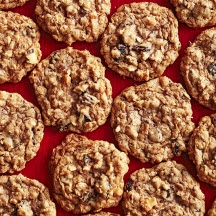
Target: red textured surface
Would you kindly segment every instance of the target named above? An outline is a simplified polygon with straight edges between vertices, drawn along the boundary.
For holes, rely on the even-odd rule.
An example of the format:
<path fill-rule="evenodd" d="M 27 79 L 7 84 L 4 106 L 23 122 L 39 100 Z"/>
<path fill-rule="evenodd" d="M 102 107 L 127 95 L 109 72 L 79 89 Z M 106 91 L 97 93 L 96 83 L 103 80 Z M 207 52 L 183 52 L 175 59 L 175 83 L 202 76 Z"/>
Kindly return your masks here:
<path fill-rule="evenodd" d="M 59 133 L 55 127 L 45 127 L 45 134 L 38 153 L 36 157 L 26 164 L 26 168 L 21 173 L 30 178 L 36 179 L 44 184 L 51 190 L 51 180 L 48 175 L 47 169 L 47 165 L 51 155 L 52 149 L 57 146 L 68 133 Z M 179 24 L 179 35 L 182 46 L 179 57 L 173 65 L 168 68 L 163 75 L 165 75 L 172 79 L 173 81 L 183 83 L 183 81 L 179 73 L 179 67 L 181 58 L 190 41 L 193 41 L 199 33 L 206 29 L 201 29 L 195 30 L 191 29 L 184 24 Z M 23 96 L 27 100 L 39 107 L 32 87 L 27 76 L 20 83 L 14 84 L 7 83 L 0 85 L 0 90 L 5 90 L 9 92 L 17 92 Z M 106 77 L 111 81 L 113 89 L 113 99 L 125 88 L 132 85 L 139 84 L 138 82 L 135 82 L 128 78 L 124 78 L 107 68 L 106 72 Z M 68 46 L 66 44 L 57 42 L 40 28 L 41 36 L 40 42 L 43 55 L 42 59 L 47 57 L 51 52 Z M 89 138 L 94 140 L 96 139 L 105 140 L 114 143 L 117 147 L 117 143 L 114 138 L 110 125 L 109 118 L 105 125 L 102 126 L 93 132 L 84 134 Z M 205 108 L 192 99 L 193 115 L 193 120 L 196 124 L 202 116 L 209 115 L 214 112 L 206 108 Z M 77 42 L 71 45 L 73 47 L 81 50 L 88 49 L 94 56 L 102 57 L 100 53 L 100 46 L 99 42 L 90 44 Z M 31 0 L 26 4 L 19 8 L 14 9 L 11 11 L 30 17 L 35 21 L 34 12 L 36 0 Z M 206 211 L 209 209 L 216 195 L 216 189 L 205 183 L 201 183 L 201 190 L 205 193 L 206 201 Z M 195 167 L 188 158 L 187 154 L 183 155 L 184 156 L 173 158 L 178 162 L 184 164 L 192 175 L 198 180 Z M 129 171 L 125 177 L 126 181 L 131 173 L 140 168 L 153 166 L 150 164 L 143 164 L 134 158 L 130 156 L 130 167 Z M 132 0 L 111 0 L 112 7 L 111 14 L 113 14 L 120 5 L 133 2 L 139 2 L 139 0 L 134 1 Z M 173 8 L 168 0 L 150 0 L 153 2 L 157 3 L 162 6 L 165 6 L 173 10 Z M 71 213 L 67 213 L 57 205 L 57 216 L 64 216 L 72 215 Z M 106 210 L 123 214 L 120 205 L 117 207 Z M 103 59 L 103 64 L 107 67 L 107 66 Z"/>

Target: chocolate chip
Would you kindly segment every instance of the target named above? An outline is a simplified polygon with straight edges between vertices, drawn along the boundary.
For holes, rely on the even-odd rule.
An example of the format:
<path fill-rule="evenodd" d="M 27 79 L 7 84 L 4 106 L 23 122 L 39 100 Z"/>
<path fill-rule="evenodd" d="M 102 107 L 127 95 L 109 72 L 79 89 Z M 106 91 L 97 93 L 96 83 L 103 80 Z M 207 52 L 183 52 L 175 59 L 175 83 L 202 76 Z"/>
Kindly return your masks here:
<path fill-rule="evenodd" d="M 60 56 L 60 54 L 58 53 L 54 53 L 50 60 L 51 65 L 52 64 L 55 64 L 58 60 Z"/>
<path fill-rule="evenodd" d="M 95 199 L 95 195 L 90 191 L 88 191 L 84 193 L 82 197 L 82 199 L 83 201 L 88 203 L 91 199 Z"/>
<path fill-rule="evenodd" d="M 126 185 L 126 189 L 127 191 L 131 191 L 132 189 L 132 185 L 133 187 L 132 182 L 133 181 L 129 179 Z"/>
<path fill-rule="evenodd" d="M 215 62 L 211 64 L 210 65 L 208 69 L 209 75 L 210 73 L 213 77 L 216 73 L 216 62 Z"/>
<path fill-rule="evenodd" d="M 178 142 L 177 142 L 174 147 L 174 154 L 176 155 L 180 154 L 179 153 L 180 146 Z"/>
<path fill-rule="evenodd" d="M 127 50 L 127 45 L 123 44 L 119 44 L 118 43 L 117 48 L 121 53 L 121 55 L 125 55 L 125 54 Z"/>
<path fill-rule="evenodd" d="M 84 115 L 85 121 L 86 122 L 91 122 L 92 121 L 88 116 Z"/>
<path fill-rule="evenodd" d="M 59 127 L 59 132 L 62 132 L 67 130 L 71 123 L 67 123 L 69 124 L 60 124 Z"/>
<path fill-rule="evenodd" d="M 28 26 L 25 28 L 26 34 L 29 38 L 30 37 L 35 38 L 36 36 L 36 29 L 35 28 L 31 26 Z"/>
<path fill-rule="evenodd" d="M 167 189 L 169 190 L 166 190 L 167 194 L 167 198 L 170 197 L 171 194 L 170 193 L 171 189 Z"/>

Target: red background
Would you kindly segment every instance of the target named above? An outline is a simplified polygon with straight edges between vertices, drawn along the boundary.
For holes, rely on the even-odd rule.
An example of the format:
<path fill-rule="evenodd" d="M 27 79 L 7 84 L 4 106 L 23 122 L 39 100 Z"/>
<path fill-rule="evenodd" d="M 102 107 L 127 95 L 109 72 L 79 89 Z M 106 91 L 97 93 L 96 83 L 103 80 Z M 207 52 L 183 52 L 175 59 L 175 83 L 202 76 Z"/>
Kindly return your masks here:
<path fill-rule="evenodd" d="M 52 149 L 57 146 L 68 133 L 59 133 L 55 127 L 46 127 L 44 137 L 37 155 L 34 159 L 27 163 L 25 168 L 21 173 L 30 178 L 36 179 L 47 186 L 51 190 L 51 180 L 48 175 L 47 169 L 47 165 L 51 155 Z M 193 41 L 199 33 L 205 29 L 194 30 L 181 23 L 179 26 L 179 35 L 182 46 L 180 51 L 180 55 L 174 64 L 167 68 L 167 69 L 163 75 L 167 76 L 176 82 L 184 84 L 179 72 L 180 61 L 185 49 L 189 46 L 189 41 Z M 9 92 L 17 92 L 23 96 L 27 100 L 39 107 L 32 87 L 27 76 L 20 82 L 16 84 L 12 84 L 8 83 L 0 85 L 0 90 L 5 90 Z M 113 99 L 125 88 L 129 86 L 139 84 L 138 82 L 135 82 L 128 78 L 124 78 L 109 69 L 103 59 L 103 64 L 107 67 L 106 76 L 111 82 L 113 89 Z M 42 59 L 47 57 L 52 52 L 58 49 L 67 48 L 66 44 L 55 41 L 51 36 L 40 29 L 41 35 L 40 43 L 42 52 L 43 54 Z M 109 118 L 105 125 L 99 127 L 96 131 L 84 134 L 89 138 L 95 140 L 97 139 L 104 140 L 114 143 L 117 147 L 117 143 L 114 138 L 110 125 Z M 71 47 L 82 50 L 87 49 L 94 55 L 102 58 L 100 51 L 100 46 L 99 42 L 89 44 L 85 43 L 75 42 Z M 209 115 L 214 112 L 206 108 L 205 108 L 192 99 L 193 115 L 193 121 L 197 124 L 200 118 L 205 115 Z M 36 2 L 36 0 L 31 0 L 23 6 L 12 10 L 11 11 L 30 17 L 35 21 L 34 11 Z M 216 195 L 216 189 L 207 184 L 199 182 L 201 183 L 201 188 L 206 198 L 206 211 L 209 209 Z M 192 175 L 198 180 L 195 167 L 188 158 L 187 154 L 185 154 L 180 157 L 173 158 L 178 162 L 184 164 Z M 143 164 L 134 158 L 130 157 L 131 161 L 129 167 L 130 167 L 129 171 L 125 177 L 126 181 L 131 173 L 140 168 L 153 166 L 150 164 Z M 125 3 L 138 2 L 141 0 L 111 0 L 112 9 L 111 10 L 111 16 L 116 10 L 116 8 Z M 166 6 L 174 11 L 174 9 L 168 0 L 150 0 L 153 2 L 157 3 L 162 6 Z M 72 215 L 71 213 L 67 213 L 57 205 L 57 216 Z M 122 215 L 121 204 L 117 207 L 105 210 L 107 211 L 121 213 Z"/>

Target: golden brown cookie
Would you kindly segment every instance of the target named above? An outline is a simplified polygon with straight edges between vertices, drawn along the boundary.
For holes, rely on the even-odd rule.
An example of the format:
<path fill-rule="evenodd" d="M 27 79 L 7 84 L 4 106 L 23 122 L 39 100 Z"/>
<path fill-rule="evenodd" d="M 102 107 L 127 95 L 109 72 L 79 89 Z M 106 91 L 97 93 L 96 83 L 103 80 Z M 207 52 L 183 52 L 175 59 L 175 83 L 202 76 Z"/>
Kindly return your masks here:
<path fill-rule="evenodd" d="M 128 170 L 129 159 L 125 153 L 121 152 L 112 144 L 105 141 L 96 141 L 88 140 L 86 137 L 74 134 L 69 134 L 65 139 L 60 146 L 56 147 L 53 152 L 50 164 L 50 169 L 53 177 L 54 197 L 64 210 L 77 214 L 86 213 L 92 210 L 97 212 L 104 208 L 107 208 L 117 206 L 122 197 L 124 184 L 123 178 Z"/>

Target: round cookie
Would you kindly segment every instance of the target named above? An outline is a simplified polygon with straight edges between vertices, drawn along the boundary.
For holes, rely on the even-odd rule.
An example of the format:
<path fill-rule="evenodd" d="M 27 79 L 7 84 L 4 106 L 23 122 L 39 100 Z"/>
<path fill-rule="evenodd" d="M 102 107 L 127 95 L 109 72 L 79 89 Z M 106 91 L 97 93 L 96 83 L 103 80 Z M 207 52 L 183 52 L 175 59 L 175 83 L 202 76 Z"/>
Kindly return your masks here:
<path fill-rule="evenodd" d="M 180 67 L 181 73 L 184 79 L 187 89 L 189 93 L 197 102 L 206 107 L 213 110 L 216 110 L 216 57 L 215 53 L 216 47 L 216 28 L 212 28 L 202 32 L 195 40 L 191 45 L 191 46 L 186 49 L 185 54 L 182 59 Z"/>
<path fill-rule="evenodd" d="M 104 31 L 107 25 L 108 21 L 107 15 L 110 14 L 111 5 L 110 0 L 79 0 L 75 1 L 53 0 L 37 0 L 36 8 L 35 11 L 37 22 L 43 29 L 45 31 L 49 33 L 54 39 L 58 41 L 62 41 L 70 45 L 76 41 L 81 41 L 92 42 L 97 41 L 100 36 Z"/>
<path fill-rule="evenodd" d="M 118 8 L 117 12 L 112 15 L 111 20 L 102 38 L 101 45 L 101 53 L 104 57 L 106 62 L 111 69 L 123 76 L 129 77 L 137 81 L 146 81 L 160 76 L 170 64 L 173 64 L 179 54 L 178 53 L 181 47 L 178 35 L 178 22 L 171 10 L 153 3 L 146 2 L 126 4 Z"/>
<path fill-rule="evenodd" d="M 22 96 L 16 93 L 9 93 L 4 91 L 0 91 L 0 173 L 5 173 L 7 172 L 12 173 L 16 171 L 20 171 L 25 168 L 25 164 L 29 161 L 35 157 L 40 147 L 40 143 L 43 137 L 44 127 L 43 123 L 39 109 L 29 102 L 25 100 Z"/>
<path fill-rule="evenodd" d="M 64 210 L 72 212 L 76 214 L 86 213 L 92 210 L 97 212 L 104 208 L 107 208 L 117 206 L 122 197 L 124 184 L 123 178 L 128 170 L 129 159 L 124 152 L 120 152 L 114 145 L 105 141 L 96 141 L 88 140 L 86 137 L 74 134 L 69 134 L 65 139 L 60 146 L 56 147 L 53 151 L 50 166 L 53 181 L 54 197 Z"/>
<path fill-rule="evenodd" d="M 0 36 L 1 40 L 0 45 L 0 84 L 7 82 L 11 82 L 16 83 L 20 81 L 27 73 L 27 72 L 31 71 L 40 60 L 42 55 L 39 42 L 40 36 L 39 30 L 36 24 L 29 18 L 25 16 L 16 13 L 10 12 L 6 12 L 0 11 Z"/>
<path fill-rule="evenodd" d="M 123 197 L 123 202 L 122 204 L 124 212 L 126 216 L 135 215 L 139 216 L 144 215 L 152 215 L 156 216 L 163 215 L 172 215 L 203 216 L 205 212 L 205 199 L 204 195 L 201 190 L 198 182 L 191 176 L 183 165 L 178 164 L 174 161 L 169 161 L 160 164 L 152 168 L 147 169 L 145 168 L 136 171 L 132 173 L 128 181 L 125 186 L 125 191 Z"/>
<path fill-rule="evenodd" d="M 200 28 L 208 26 L 212 26 L 216 24 L 216 4 L 215 0 L 170 0 L 170 1 L 173 5 L 175 8 L 177 16 L 179 20 L 187 25 L 192 28 Z"/>
<path fill-rule="evenodd" d="M 15 8 L 23 5 L 28 1 L 30 0 L 0 0 L 0 10 L 5 9 Z"/>
<path fill-rule="evenodd" d="M 216 214 L 216 200 L 215 200 L 212 205 L 211 209 L 209 210 L 207 215 L 210 216 L 215 216 Z"/>
<path fill-rule="evenodd" d="M 32 216 L 40 215 L 47 216 L 56 216 L 56 209 L 55 204 L 51 201 L 48 189 L 41 183 L 36 180 L 30 179 L 26 177 L 21 174 L 17 175 L 9 176 L 0 176 L 0 215 L 9 216 L 9 215 Z"/>
<path fill-rule="evenodd" d="M 104 124 L 110 112 L 112 103 L 112 88 L 109 80 L 105 78 L 105 67 L 101 64 L 101 60 L 99 58 L 92 55 L 87 51 L 81 51 L 68 47 L 68 48 L 60 50 L 54 52 L 44 60 L 39 63 L 37 68 L 32 73 L 30 76 L 30 80 L 33 84 L 38 101 L 42 108 L 42 112 L 44 119 L 45 125 L 50 126 L 58 126 L 60 131 L 88 132 L 92 131 Z"/>
<path fill-rule="evenodd" d="M 161 77 L 137 86 L 132 86 L 126 89 L 115 98 L 111 114 L 111 124 L 117 141 L 121 150 L 132 155 L 142 161 L 143 163 L 148 162 L 156 163 L 167 160 L 175 156 L 180 156 L 182 152 L 186 152 L 186 144 L 189 139 L 189 137 L 193 130 L 195 124 L 191 121 L 192 117 L 192 110 L 189 96 L 182 86 L 181 84 L 172 82 L 168 77 Z"/>
<path fill-rule="evenodd" d="M 101 212 L 93 214 L 88 214 L 85 216 L 120 216 L 120 214 L 113 213 L 107 212 L 105 212 L 101 211 Z"/>
<path fill-rule="evenodd" d="M 206 116 L 202 118 L 199 122 L 198 126 L 193 132 L 193 133 L 190 138 L 189 143 L 189 156 L 190 158 L 196 166 L 197 172 L 197 174 L 200 180 L 210 184 L 215 187 L 216 187 L 216 114 L 212 114 L 211 116 Z"/>

